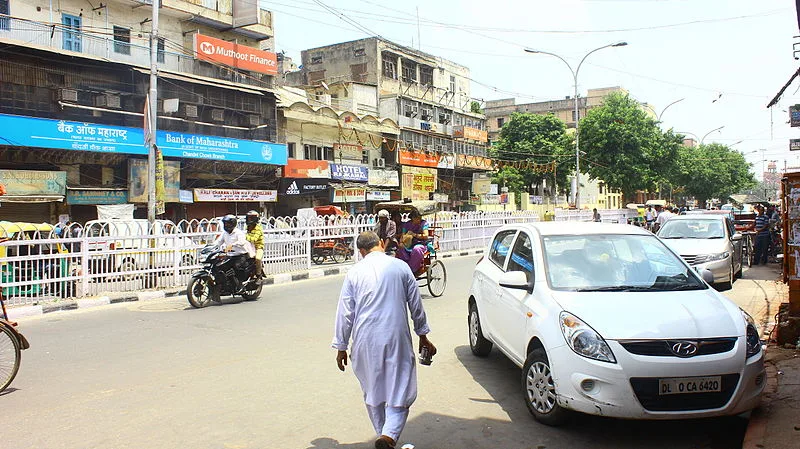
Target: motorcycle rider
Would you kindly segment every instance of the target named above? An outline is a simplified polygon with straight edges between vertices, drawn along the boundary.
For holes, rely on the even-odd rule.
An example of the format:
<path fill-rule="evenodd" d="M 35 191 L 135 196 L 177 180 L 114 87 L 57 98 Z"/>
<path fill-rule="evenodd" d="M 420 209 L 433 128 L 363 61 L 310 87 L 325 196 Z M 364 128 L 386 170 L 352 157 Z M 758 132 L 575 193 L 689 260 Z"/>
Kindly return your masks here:
<path fill-rule="evenodd" d="M 245 232 L 237 227 L 238 220 L 234 215 L 228 214 L 222 218 L 222 222 L 224 231 L 216 240 L 214 244 L 226 252 L 235 271 L 241 271 L 245 262 L 247 257 L 251 258 L 255 257 L 255 251 L 252 243 L 248 242 Z M 232 276 L 237 284 L 237 291 L 241 286 L 241 282 L 237 276 Z"/>
<path fill-rule="evenodd" d="M 265 244 L 263 231 L 260 225 L 260 217 L 258 211 L 252 210 L 247 212 L 245 222 L 246 222 L 247 230 L 246 239 L 254 246 L 255 254 L 255 266 L 256 268 L 255 277 L 258 278 L 262 277 L 262 259 L 263 257 Z"/>

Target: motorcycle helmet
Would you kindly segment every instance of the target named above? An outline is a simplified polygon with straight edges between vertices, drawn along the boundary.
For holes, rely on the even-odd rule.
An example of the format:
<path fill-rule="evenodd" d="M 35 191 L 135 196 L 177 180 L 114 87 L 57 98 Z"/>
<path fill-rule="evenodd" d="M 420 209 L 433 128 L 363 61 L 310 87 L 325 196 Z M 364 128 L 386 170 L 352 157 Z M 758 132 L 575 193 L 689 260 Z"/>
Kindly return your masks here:
<path fill-rule="evenodd" d="M 249 227 L 249 225 L 254 225 L 258 223 L 260 217 L 258 212 L 254 210 L 252 210 L 246 213 L 246 223 Z"/>
<path fill-rule="evenodd" d="M 223 227 L 226 233 L 231 233 L 236 228 L 237 224 L 237 219 L 233 214 L 228 214 L 222 218 Z"/>

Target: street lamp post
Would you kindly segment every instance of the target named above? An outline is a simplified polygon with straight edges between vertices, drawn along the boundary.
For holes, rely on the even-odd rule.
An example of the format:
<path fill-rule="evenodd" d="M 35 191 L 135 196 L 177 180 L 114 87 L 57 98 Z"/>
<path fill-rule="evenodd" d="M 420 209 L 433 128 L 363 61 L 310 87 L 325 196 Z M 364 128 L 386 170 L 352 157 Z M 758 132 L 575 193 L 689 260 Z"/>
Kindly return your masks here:
<path fill-rule="evenodd" d="M 686 99 L 684 98 L 682 98 L 672 102 L 662 109 L 661 113 L 658 116 L 658 121 L 661 122 L 661 118 L 666 110 L 671 106 L 675 104 L 684 100 Z"/>
<path fill-rule="evenodd" d="M 609 44 L 592 50 L 583 57 L 575 70 L 572 67 L 564 58 L 554 53 L 526 48 L 525 51 L 529 53 L 549 55 L 558 58 L 567 65 L 573 76 L 574 98 L 575 134 L 575 144 L 576 166 L 575 178 L 576 182 L 575 195 L 575 207 L 580 210 L 580 161 L 579 138 L 579 112 L 578 89 L 578 85 L 577 81 L 580 68 L 589 55 L 603 49 L 613 47 L 620 47 L 628 45 L 627 42 L 617 42 L 619 43 Z"/>
<path fill-rule="evenodd" d="M 724 128 L 725 127 L 724 125 L 710 131 L 704 135 L 700 142 L 701 146 L 702 145 L 705 138 L 710 134 L 716 131 L 718 131 Z"/>

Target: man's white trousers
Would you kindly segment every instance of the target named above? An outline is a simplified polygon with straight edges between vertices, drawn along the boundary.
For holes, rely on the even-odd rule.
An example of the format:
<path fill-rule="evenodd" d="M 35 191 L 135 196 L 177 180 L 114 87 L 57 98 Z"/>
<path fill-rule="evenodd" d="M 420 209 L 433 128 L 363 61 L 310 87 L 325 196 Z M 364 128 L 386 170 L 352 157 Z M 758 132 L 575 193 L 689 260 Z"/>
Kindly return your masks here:
<path fill-rule="evenodd" d="M 366 405 L 369 416 L 375 430 L 376 434 L 390 436 L 396 443 L 399 439 L 399 437 L 406 423 L 409 413 L 409 408 L 397 407 L 391 407 L 383 404 L 379 406 L 374 406 Z"/>

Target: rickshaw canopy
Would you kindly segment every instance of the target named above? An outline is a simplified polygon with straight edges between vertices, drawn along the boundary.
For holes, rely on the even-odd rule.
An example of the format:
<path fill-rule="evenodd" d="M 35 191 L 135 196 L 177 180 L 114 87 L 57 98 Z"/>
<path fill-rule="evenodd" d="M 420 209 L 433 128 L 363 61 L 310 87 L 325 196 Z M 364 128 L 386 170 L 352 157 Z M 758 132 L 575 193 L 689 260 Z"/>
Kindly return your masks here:
<path fill-rule="evenodd" d="M 313 208 L 317 215 L 323 216 L 332 215 L 341 216 L 345 216 L 348 214 L 336 206 L 330 205 L 326 205 L 324 206 L 316 206 Z"/>
<path fill-rule="evenodd" d="M 666 200 L 653 199 L 649 200 L 645 203 L 648 206 L 662 206 L 660 207 L 666 206 L 667 202 Z"/>
<path fill-rule="evenodd" d="M 12 237 L 21 232 L 38 232 L 41 234 L 49 234 L 54 229 L 53 225 L 46 223 L 34 223 L 18 222 L 0 221 L 0 237 Z"/>
<path fill-rule="evenodd" d="M 374 213 L 378 213 L 381 209 L 385 209 L 391 213 L 397 212 L 402 213 L 409 213 L 413 211 L 417 211 L 423 216 L 436 214 L 438 207 L 438 203 L 434 201 L 422 200 L 407 202 L 403 200 L 395 201 L 379 203 L 374 207 Z"/>

